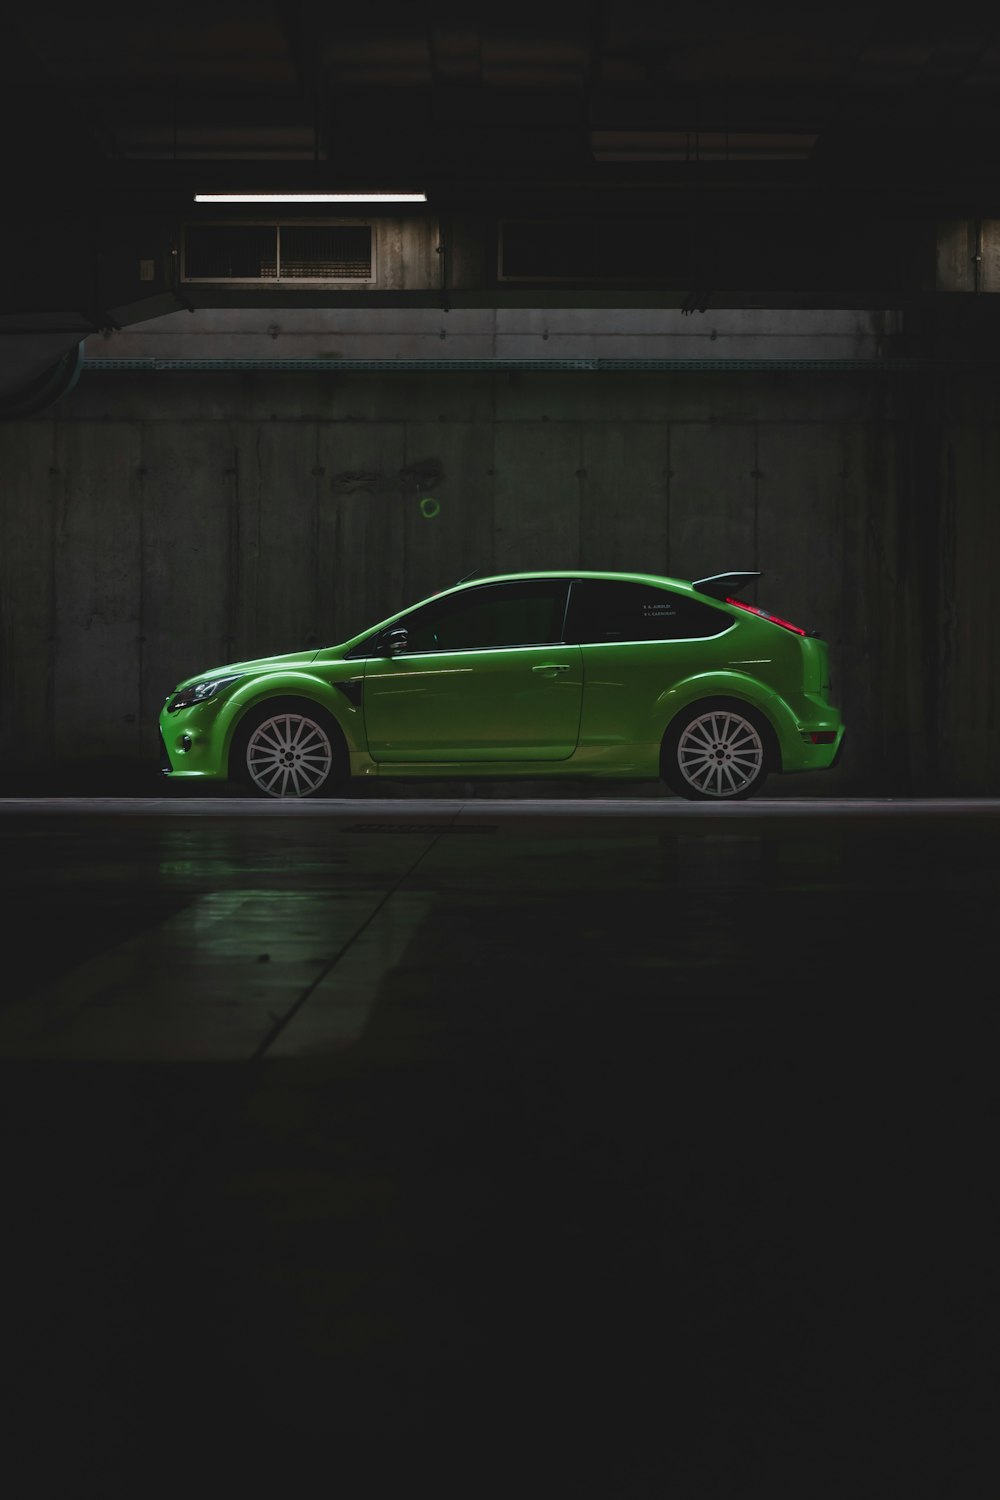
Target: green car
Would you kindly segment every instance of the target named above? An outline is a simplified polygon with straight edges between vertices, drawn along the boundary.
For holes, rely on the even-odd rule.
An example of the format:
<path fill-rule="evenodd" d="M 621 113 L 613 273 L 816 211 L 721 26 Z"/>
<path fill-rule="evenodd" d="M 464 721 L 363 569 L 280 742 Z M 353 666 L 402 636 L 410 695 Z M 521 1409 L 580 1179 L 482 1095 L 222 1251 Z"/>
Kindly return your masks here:
<path fill-rule="evenodd" d="M 353 778 L 430 779 L 589 777 L 642 781 L 661 778 L 672 791 L 689 799 L 737 800 L 758 792 L 769 774 L 829 769 L 839 759 L 844 731 L 840 712 L 831 704 L 827 644 L 818 636 L 737 597 L 759 573 L 725 573 L 691 582 L 648 574 L 565 570 L 467 579 L 335 646 L 235 663 L 188 678 L 167 697 L 160 717 L 163 769 L 172 779 L 238 783 L 248 794 L 274 797 L 343 796 Z"/>

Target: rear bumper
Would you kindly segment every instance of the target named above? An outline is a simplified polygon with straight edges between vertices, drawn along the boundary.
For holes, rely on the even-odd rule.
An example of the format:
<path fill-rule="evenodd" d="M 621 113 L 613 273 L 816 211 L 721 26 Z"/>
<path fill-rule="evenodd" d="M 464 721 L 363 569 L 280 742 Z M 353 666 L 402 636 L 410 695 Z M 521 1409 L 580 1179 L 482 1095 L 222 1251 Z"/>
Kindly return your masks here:
<path fill-rule="evenodd" d="M 840 725 L 836 731 L 836 738 L 828 743 L 812 743 L 809 731 L 800 731 L 799 742 L 792 753 L 785 753 L 782 770 L 789 772 L 832 769 L 838 762 L 841 756 L 844 739 L 844 728 Z"/>

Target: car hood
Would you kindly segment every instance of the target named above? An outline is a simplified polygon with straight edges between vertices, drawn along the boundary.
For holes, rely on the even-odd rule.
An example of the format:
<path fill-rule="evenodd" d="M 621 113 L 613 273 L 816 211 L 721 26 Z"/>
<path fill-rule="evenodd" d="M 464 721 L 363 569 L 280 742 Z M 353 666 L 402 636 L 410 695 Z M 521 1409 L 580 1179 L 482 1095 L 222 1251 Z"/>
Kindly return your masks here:
<path fill-rule="evenodd" d="M 285 666 L 305 665 L 313 661 L 319 653 L 317 647 L 309 650 L 276 655 L 224 664 L 191 676 L 178 685 L 178 689 L 225 676 L 232 676 L 260 671 L 271 670 Z"/>

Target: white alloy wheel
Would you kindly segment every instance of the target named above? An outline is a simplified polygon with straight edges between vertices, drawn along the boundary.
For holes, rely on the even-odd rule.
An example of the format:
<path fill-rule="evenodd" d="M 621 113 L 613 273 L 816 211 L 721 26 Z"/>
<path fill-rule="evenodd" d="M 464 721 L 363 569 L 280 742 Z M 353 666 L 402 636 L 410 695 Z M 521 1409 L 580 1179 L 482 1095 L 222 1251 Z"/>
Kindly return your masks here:
<path fill-rule="evenodd" d="M 276 714 L 255 726 L 246 744 L 245 763 L 248 777 L 259 792 L 274 797 L 305 797 L 322 788 L 329 778 L 333 762 L 333 750 L 327 730 L 314 719 L 300 712 L 289 711 Z"/>
<path fill-rule="evenodd" d="M 684 726 L 677 741 L 675 755 L 680 778 L 677 789 L 688 797 L 721 799 L 747 796 L 766 776 L 765 749 L 761 734 L 753 722 L 735 709 L 715 708 L 690 719 Z"/>

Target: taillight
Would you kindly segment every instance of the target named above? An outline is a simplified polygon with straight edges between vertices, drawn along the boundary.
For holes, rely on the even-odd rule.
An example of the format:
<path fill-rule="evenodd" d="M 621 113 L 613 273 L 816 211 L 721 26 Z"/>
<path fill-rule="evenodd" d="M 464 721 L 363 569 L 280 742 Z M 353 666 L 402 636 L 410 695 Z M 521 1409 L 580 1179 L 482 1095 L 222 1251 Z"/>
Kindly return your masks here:
<path fill-rule="evenodd" d="M 782 618 L 767 612 L 741 600 L 731 597 L 726 597 L 725 602 L 730 605 L 737 607 L 802 636 L 806 636 L 808 632 L 802 628 Z"/>

